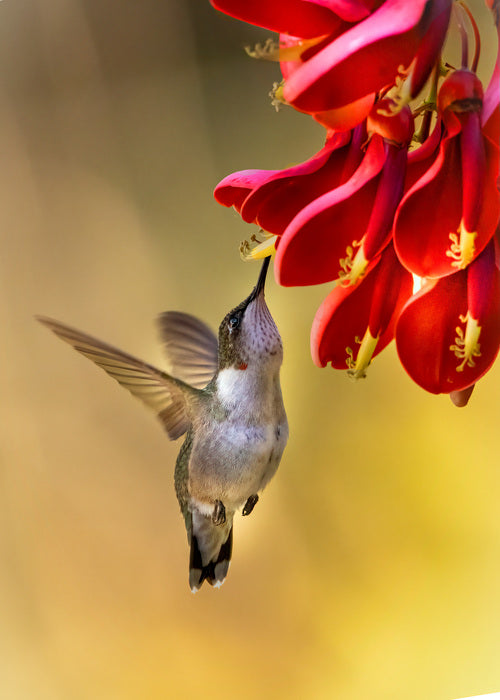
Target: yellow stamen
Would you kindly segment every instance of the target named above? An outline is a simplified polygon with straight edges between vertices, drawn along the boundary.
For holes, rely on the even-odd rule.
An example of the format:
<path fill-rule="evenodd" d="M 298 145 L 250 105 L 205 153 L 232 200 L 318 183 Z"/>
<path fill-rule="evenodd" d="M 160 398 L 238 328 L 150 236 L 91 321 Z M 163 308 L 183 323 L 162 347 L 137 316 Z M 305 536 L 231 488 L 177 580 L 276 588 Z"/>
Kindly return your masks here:
<path fill-rule="evenodd" d="M 278 112 L 280 108 L 284 106 L 284 105 L 289 106 L 289 104 L 285 98 L 284 93 L 285 82 L 283 79 L 280 83 L 274 82 L 272 89 L 268 94 L 272 99 L 271 104 L 275 109 Z"/>
<path fill-rule="evenodd" d="M 264 43 L 257 43 L 253 48 L 249 46 L 245 46 L 244 49 L 248 56 L 256 59 L 274 61 L 278 61 L 280 60 L 279 56 L 280 48 L 278 43 L 273 38 L 269 37 L 265 41 Z"/>
<path fill-rule="evenodd" d="M 291 46 L 280 46 L 274 39 L 269 37 L 263 44 L 259 43 L 252 48 L 249 46 L 244 47 L 247 54 L 251 57 L 256 59 L 272 61 L 299 61 L 303 52 L 319 43 L 324 39 L 326 35 L 310 39 L 298 41 Z"/>
<path fill-rule="evenodd" d="M 350 282 L 353 286 L 365 273 L 368 265 L 368 261 L 366 258 L 362 247 L 360 247 L 357 252 L 353 262 L 349 277 L 350 278 Z"/>
<path fill-rule="evenodd" d="M 378 341 L 378 337 L 373 337 L 368 328 L 361 342 L 358 336 L 354 340 L 361 345 L 360 346 L 355 360 L 353 350 L 349 347 L 346 348 L 347 357 L 346 362 L 348 369 L 348 376 L 354 379 L 366 378 L 366 370 L 370 363 Z"/>
<path fill-rule="evenodd" d="M 361 247 L 361 241 L 353 241 L 352 245 L 346 248 L 346 257 L 338 260 L 341 268 L 338 273 L 338 278 L 341 284 L 346 287 L 351 285 L 354 286 L 365 274 L 368 262 Z"/>
<path fill-rule="evenodd" d="M 244 261 L 248 261 L 262 259 L 269 256 L 274 256 L 275 252 L 276 252 L 275 243 L 278 237 L 261 230 L 259 234 L 264 240 L 261 241 L 254 233 L 251 237 L 249 242 L 246 240 L 240 243 L 240 255 Z"/>
<path fill-rule="evenodd" d="M 462 327 L 457 326 L 455 330 L 457 335 L 455 339 L 455 344 L 451 345 L 450 349 L 462 362 L 456 367 L 456 371 L 462 372 L 466 366 L 471 367 L 475 366 L 474 358 L 481 355 L 479 339 L 481 328 L 478 324 L 478 321 L 472 318 L 468 311 L 465 316 L 461 315 L 458 317 L 462 323 L 466 323 L 465 333 Z"/>
<path fill-rule="evenodd" d="M 459 270 L 464 269 L 471 263 L 474 257 L 475 249 L 475 239 L 477 236 L 477 232 L 470 232 L 466 229 L 462 218 L 457 233 L 452 232 L 448 235 L 451 241 L 450 249 L 446 251 L 446 256 L 453 259 L 451 265 Z"/>

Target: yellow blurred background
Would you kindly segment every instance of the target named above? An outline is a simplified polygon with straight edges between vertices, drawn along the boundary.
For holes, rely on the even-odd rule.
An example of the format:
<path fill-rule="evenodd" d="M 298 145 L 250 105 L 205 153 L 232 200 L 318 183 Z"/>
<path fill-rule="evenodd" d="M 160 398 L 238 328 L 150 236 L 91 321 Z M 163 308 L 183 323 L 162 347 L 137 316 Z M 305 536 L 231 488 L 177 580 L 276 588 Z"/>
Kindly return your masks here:
<path fill-rule="evenodd" d="M 0 697 L 9 700 L 212 698 L 300 698 L 440 700 L 500 690 L 500 564 L 499 365 L 480 382 L 467 409 L 457 410 L 446 397 L 430 396 L 411 383 L 398 363 L 393 346 L 374 362 L 365 381 L 353 383 L 342 373 L 314 368 L 309 356 L 309 329 L 315 310 L 329 288 L 284 289 L 269 281 L 267 299 L 286 345 L 282 381 L 290 425 L 290 440 L 278 473 L 250 518 L 236 520 L 234 555 L 229 577 L 220 592 L 206 586 L 194 597 L 187 583 L 188 547 L 173 487 L 173 466 L 180 443 L 169 443 L 154 417 L 102 373 L 34 322 L 34 313 L 56 317 L 161 366 L 162 355 L 153 320 L 162 310 L 177 309 L 197 314 L 214 326 L 254 285 L 258 267 L 239 261 L 238 242 L 253 232 L 234 213 L 215 204 L 211 189 L 230 171 L 251 167 L 278 168 L 303 160 L 320 148 L 324 132 L 307 118 L 286 109 L 276 114 L 266 98 L 278 68 L 249 60 L 241 48 L 267 36 L 215 12 L 206 0 L 5 0 L 0 3 L 0 387 Z M 492 71 L 493 33 L 482 0 L 474 0 L 490 46 L 480 66 L 486 80 Z"/>

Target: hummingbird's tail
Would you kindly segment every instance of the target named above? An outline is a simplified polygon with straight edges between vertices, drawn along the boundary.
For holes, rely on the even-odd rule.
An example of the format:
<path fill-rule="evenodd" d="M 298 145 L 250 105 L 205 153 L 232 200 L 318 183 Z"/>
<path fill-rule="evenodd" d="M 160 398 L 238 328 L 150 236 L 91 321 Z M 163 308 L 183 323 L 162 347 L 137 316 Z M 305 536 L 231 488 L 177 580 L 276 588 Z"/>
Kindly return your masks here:
<path fill-rule="evenodd" d="M 193 593 L 198 591 L 205 579 L 211 586 L 220 587 L 224 581 L 228 571 L 232 551 L 233 517 L 228 512 L 226 523 L 219 525 L 215 525 L 210 518 L 195 510 L 192 514 L 192 526 L 189 571 L 189 584 Z"/>

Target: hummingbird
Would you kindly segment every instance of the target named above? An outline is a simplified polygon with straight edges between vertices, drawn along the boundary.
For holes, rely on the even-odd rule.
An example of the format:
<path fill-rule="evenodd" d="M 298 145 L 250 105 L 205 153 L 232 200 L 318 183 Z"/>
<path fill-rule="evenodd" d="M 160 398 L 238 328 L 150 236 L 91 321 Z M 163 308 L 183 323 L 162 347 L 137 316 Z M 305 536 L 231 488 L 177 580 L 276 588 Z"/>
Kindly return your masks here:
<path fill-rule="evenodd" d="M 277 471 L 288 437 L 288 425 L 282 396 L 279 373 L 283 358 L 283 346 L 279 332 L 265 301 L 264 291 L 270 256 L 262 264 L 257 283 L 250 294 L 224 317 L 219 327 L 218 338 L 206 324 L 194 316 L 179 311 L 166 311 L 158 317 L 159 330 L 169 364 L 168 373 L 87 334 L 47 317 L 37 316 L 37 320 L 106 372 L 156 413 L 170 439 L 175 440 L 186 435 L 175 464 L 174 478 L 175 490 L 185 524 L 190 548 L 189 585 L 195 593 L 205 581 L 218 588 L 225 580 L 231 559 L 234 514 L 241 510 L 243 517 L 252 513 L 261 492 Z"/>

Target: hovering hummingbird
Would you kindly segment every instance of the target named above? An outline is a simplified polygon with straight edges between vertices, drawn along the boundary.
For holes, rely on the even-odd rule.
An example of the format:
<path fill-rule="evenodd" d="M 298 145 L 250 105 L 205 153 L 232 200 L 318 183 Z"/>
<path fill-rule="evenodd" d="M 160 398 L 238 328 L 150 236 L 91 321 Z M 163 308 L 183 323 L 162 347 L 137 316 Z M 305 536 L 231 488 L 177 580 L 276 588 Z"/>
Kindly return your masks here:
<path fill-rule="evenodd" d="M 37 316 L 38 320 L 96 364 L 155 411 L 171 439 L 186 435 L 177 458 L 174 477 L 176 493 L 184 519 L 190 546 L 189 585 L 195 593 L 205 580 L 218 588 L 227 575 L 232 549 L 233 516 L 240 508 L 244 517 L 252 512 L 261 491 L 275 474 L 288 438 L 288 426 L 281 391 L 279 373 L 283 357 L 282 340 L 265 301 L 264 288 L 270 258 L 265 258 L 257 283 L 250 295 L 225 316 L 219 328 L 218 340 L 209 327 L 195 317 L 181 312 L 168 311 L 159 316 L 159 329 L 170 365 L 169 374 L 84 333 L 51 319 Z"/>

